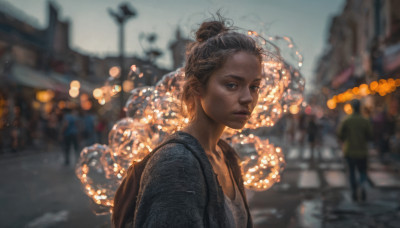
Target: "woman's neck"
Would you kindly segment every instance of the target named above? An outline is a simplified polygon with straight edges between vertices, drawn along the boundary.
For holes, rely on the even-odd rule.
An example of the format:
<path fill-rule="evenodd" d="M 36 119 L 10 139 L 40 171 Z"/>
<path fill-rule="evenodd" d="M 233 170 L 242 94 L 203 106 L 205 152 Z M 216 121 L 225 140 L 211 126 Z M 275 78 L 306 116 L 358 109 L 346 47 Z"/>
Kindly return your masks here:
<path fill-rule="evenodd" d="M 217 143 L 223 132 L 225 127 L 217 124 L 208 118 L 203 118 L 198 116 L 198 117 L 187 125 L 182 131 L 183 131 L 190 134 L 196 138 L 199 141 L 206 153 L 211 153 L 215 152 Z"/>

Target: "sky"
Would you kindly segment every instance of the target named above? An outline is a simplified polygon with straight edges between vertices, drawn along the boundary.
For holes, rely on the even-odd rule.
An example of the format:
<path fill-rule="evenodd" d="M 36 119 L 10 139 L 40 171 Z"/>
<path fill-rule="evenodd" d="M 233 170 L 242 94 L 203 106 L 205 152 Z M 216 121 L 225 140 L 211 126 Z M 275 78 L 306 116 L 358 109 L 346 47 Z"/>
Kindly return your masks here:
<path fill-rule="evenodd" d="M 322 54 L 325 46 L 332 17 L 342 11 L 345 0 L 197 0 L 131 0 L 127 1 L 117 0 L 53 0 L 60 10 L 61 20 L 70 20 L 70 42 L 71 48 L 87 54 L 102 56 L 110 54 L 118 55 L 118 27 L 109 14 L 108 9 L 117 9 L 120 3 L 127 2 L 137 11 L 137 16 L 127 21 L 125 28 L 125 54 L 143 56 L 143 50 L 139 42 L 139 34 L 145 34 L 156 33 L 158 37 L 154 45 L 164 51 L 164 55 L 156 61 L 160 66 L 168 68 L 172 66 L 171 54 L 168 49 L 170 43 L 174 40 L 176 29 L 178 25 L 185 37 L 192 38 L 195 30 L 201 22 L 219 9 L 223 16 L 232 20 L 234 25 L 245 30 L 253 30 L 266 36 L 288 36 L 292 38 L 304 59 L 303 66 L 301 72 L 306 79 L 306 91 L 312 89 L 311 83 L 319 56 Z M 42 28 L 47 27 L 47 0 L 0 0 L 0 2 L 14 6 L 17 11 L 23 12 L 32 23 Z M 147 43 L 142 43 L 144 47 Z"/>

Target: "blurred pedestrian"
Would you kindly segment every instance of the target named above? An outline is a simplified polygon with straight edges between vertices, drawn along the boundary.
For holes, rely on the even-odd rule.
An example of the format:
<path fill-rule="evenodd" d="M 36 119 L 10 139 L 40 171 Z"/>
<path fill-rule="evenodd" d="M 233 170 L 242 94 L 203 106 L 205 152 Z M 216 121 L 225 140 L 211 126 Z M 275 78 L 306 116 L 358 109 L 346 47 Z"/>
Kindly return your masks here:
<path fill-rule="evenodd" d="M 307 138 L 309 145 L 311 153 L 311 166 L 314 166 L 315 164 L 316 158 L 319 157 L 315 148 L 317 143 L 318 134 L 320 133 L 318 124 L 317 124 L 315 115 L 311 115 L 306 129 L 307 131 Z"/>
<path fill-rule="evenodd" d="M 286 115 L 288 116 L 284 119 L 286 120 L 285 125 L 285 136 L 286 140 L 288 143 L 288 145 L 293 145 L 293 144 L 295 140 L 295 135 L 297 126 L 296 125 L 296 121 L 294 115 Z"/>
<path fill-rule="evenodd" d="M 306 122 L 307 116 L 304 112 L 301 112 L 299 116 L 298 129 L 300 133 L 299 136 L 299 144 L 302 149 L 303 149 L 304 145 L 304 143 L 306 135 L 307 121 Z"/>
<path fill-rule="evenodd" d="M 76 110 L 71 110 L 70 108 L 66 108 L 65 110 L 64 108 L 65 114 L 63 119 L 63 123 L 61 131 L 64 145 L 65 165 L 69 165 L 70 161 L 70 150 L 71 146 L 72 146 L 75 152 L 75 158 L 77 159 L 79 154 L 78 147 L 78 117 L 75 111 Z"/>
<path fill-rule="evenodd" d="M 58 117 L 56 111 L 56 107 L 51 110 L 52 111 L 48 114 L 46 130 L 47 132 L 47 138 L 49 139 L 48 143 L 47 143 L 50 151 L 54 149 L 54 145 L 59 144 L 57 143 L 58 137 L 57 137 L 59 130 L 59 124 Z"/>
<path fill-rule="evenodd" d="M 306 113 L 302 112 L 300 112 L 298 119 L 298 129 L 296 133 L 295 132 L 295 138 L 297 138 L 300 152 L 300 157 L 303 158 L 304 156 L 305 148 L 305 140 L 307 136 L 307 117 Z M 297 133 L 298 136 L 296 136 Z"/>
<path fill-rule="evenodd" d="M 383 163 L 387 162 L 387 157 L 386 157 L 390 149 L 389 145 L 390 137 L 393 134 L 394 130 L 394 123 L 391 119 L 387 112 L 386 108 L 382 107 L 383 106 L 378 106 L 375 114 L 373 117 L 372 121 L 373 123 L 374 143 L 378 152 L 380 160 Z"/>
<path fill-rule="evenodd" d="M 20 107 L 16 106 L 14 108 L 14 117 L 11 124 L 11 151 L 13 152 L 17 152 L 23 145 L 23 137 L 24 126 L 23 121 L 20 110 Z"/>
<path fill-rule="evenodd" d="M 382 141 L 382 134 L 384 130 L 384 122 L 383 107 L 377 105 L 374 110 L 371 120 L 373 131 L 373 142 L 374 146 L 380 156 L 381 153 Z"/>
<path fill-rule="evenodd" d="M 351 188 L 353 201 L 357 201 L 360 196 L 362 201 L 366 201 L 366 191 L 365 186 L 367 182 L 367 169 L 368 147 L 368 142 L 372 137 L 372 129 L 369 121 L 360 114 L 360 100 L 354 100 L 351 102 L 353 113 L 344 120 L 339 128 L 338 135 L 339 139 L 344 143 L 343 148 L 344 156 L 348 165 L 348 172 Z M 358 178 L 356 178 L 356 169 L 358 172 Z"/>
<path fill-rule="evenodd" d="M 103 144 L 107 143 L 107 127 L 108 123 L 105 117 L 101 116 L 100 116 L 95 128 L 97 141 L 99 144 Z"/>
<path fill-rule="evenodd" d="M 96 141 L 96 137 L 95 126 L 96 118 L 94 114 L 93 115 L 93 111 L 89 110 L 84 113 L 83 120 L 83 133 L 84 145 L 82 146 L 89 146 L 95 143 Z"/>

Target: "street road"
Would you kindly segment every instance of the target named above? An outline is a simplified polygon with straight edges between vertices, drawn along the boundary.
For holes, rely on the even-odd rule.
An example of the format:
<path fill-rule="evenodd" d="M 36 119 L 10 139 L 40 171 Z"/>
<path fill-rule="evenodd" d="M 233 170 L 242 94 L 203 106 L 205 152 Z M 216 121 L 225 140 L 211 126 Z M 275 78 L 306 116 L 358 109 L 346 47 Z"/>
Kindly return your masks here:
<path fill-rule="evenodd" d="M 351 202 L 345 171 L 340 152 L 336 147 L 321 145 L 317 151 L 321 156 L 313 161 L 310 150 L 307 146 L 303 148 L 291 145 L 284 148 L 287 164 L 280 183 L 274 185 L 271 189 L 261 192 L 247 191 L 250 208 L 256 228 L 271 227 L 288 227 L 292 228 L 303 227 L 396 227 L 400 222 L 400 208 L 399 204 L 400 194 L 400 179 L 399 164 L 392 160 L 387 164 L 382 164 L 373 153 L 369 165 L 369 176 L 371 184 L 368 188 L 368 200 L 364 203 Z M 0 176 L 1 180 L 0 195 L 0 200 L 2 207 L 0 214 L 0 227 L 110 227 L 110 215 L 95 216 L 92 211 L 89 199 L 83 192 L 80 182 L 76 177 L 72 165 L 67 167 L 63 165 L 62 153 L 59 149 L 51 152 L 38 152 L 32 151 L 16 156 L 0 156 Z"/>
<path fill-rule="evenodd" d="M 88 198 L 81 189 L 81 185 L 79 181 L 76 177 L 72 166 L 67 167 L 63 165 L 63 160 L 61 152 L 55 150 L 54 152 L 32 153 L 10 158 L 0 158 L 0 176 L 1 180 L 0 195 L 0 200 L 2 207 L 0 215 L 0 227 L 27 227 L 31 228 L 56 227 L 64 228 L 77 227 L 110 227 L 109 216 L 97 216 L 92 213 L 90 206 L 90 202 Z"/>

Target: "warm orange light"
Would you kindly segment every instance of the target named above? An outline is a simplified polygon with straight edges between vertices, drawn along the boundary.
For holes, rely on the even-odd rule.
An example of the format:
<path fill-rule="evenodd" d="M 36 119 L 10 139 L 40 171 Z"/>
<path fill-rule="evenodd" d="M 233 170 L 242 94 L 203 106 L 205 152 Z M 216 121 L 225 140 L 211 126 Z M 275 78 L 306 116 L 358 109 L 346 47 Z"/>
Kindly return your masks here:
<path fill-rule="evenodd" d="M 338 101 L 338 103 L 343 103 L 344 101 L 344 95 L 343 94 L 339 94 L 337 97 Z"/>
<path fill-rule="evenodd" d="M 337 104 L 336 104 L 335 100 L 331 99 L 327 101 L 327 107 L 330 109 L 335 109 Z"/>
<path fill-rule="evenodd" d="M 353 93 L 352 95 L 351 90 L 349 90 L 345 92 L 344 95 L 344 102 L 348 101 L 352 99 L 353 99 Z"/>
<path fill-rule="evenodd" d="M 36 108 L 36 110 L 40 108 L 41 105 L 40 102 L 34 100 L 33 102 L 32 100 L 32 105 L 35 110 Z"/>
<path fill-rule="evenodd" d="M 120 68 L 116 66 L 114 66 L 110 68 L 109 71 L 109 75 L 114 78 L 118 77 L 120 74 Z"/>
<path fill-rule="evenodd" d="M 53 108 L 53 104 L 48 102 L 49 103 L 45 103 L 43 108 L 44 108 L 45 113 L 50 113 Z"/>
<path fill-rule="evenodd" d="M 390 92 L 392 92 L 396 91 L 396 87 L 395 84 L 391 84 L 393 85 L 390 85 Z"/>
<path fill-rule="evenodd" d="M 400 85 L 400 79 L 395 79 L 395 83 L 396 87 L 399 87 Z"/>
<path fill-rule="evenodd" d="M 298 105 L 291 105 L 289 109 L 290 113 L 294 115 L 298 113 L 299 113 L 300 109 Z"/>
<path fill-rule="evenodd" d="M 130 80 L 125 80 L 123 83 L 123 91 L 126 92 L 130 92 L 134 87 L 134 83 Z"/>
<path fill-rule="evenodd" d="M 72 80 L 74 81 L 71 81 L 70 86 L 70 88 L 78 88 L 79 90 L 80 86 L 80 82 L 76 80 Z"/>
<path fill-rule="evenodd" d="M 370 88 L 372 91 L 376 91 L 376 89 L 377 89 L 379 84 L 377 83 L 379 82 L 374 81 L 370 83 Z"/>
<path fill-rule="evenodd" d="M 73 87 L 69 90 L 69 94 L 72 98 L 76 98 L 79 94 L 79 89 L 75 87 Z"/>
<path fill-rule="evenodd" d="M 101 89 L 99 88 L 97 88 L 93 90 L 93 97 L 97 99 L 101 98 L 103 95 L 103 93 Z"/>
<path fill-rule="evenodd" d="M 82 102 L 82 103 L 88 100 L 89 98 L 89 97 L 86 93 L 82 93 L 80 97 L 80 102 Z"/>
<path fill-rule="evenodd" d="M 355 95 L 358 95 L 360 91 L 361 90 L 357 87 L 355 87 L 352 89 L 352 93 Z"/>
<path fill-rule="evenodd" d="M 256 36 L 259 34 L 257 32 L 253 31 L 248 31 L 248 35 L 252 35 Z"/>
<path fill-rule="evenodd" d="M 81 108 L 84 110 L 90 110 L 92 106 L 92 102 L 88 100 L 85 101 L 81 103 Z"/>
<path fill-rule="evenodd" d="M 380 79 L 378 83 L 378 81 L 374 81 L 369 84 L 369 86 L 366 84 L 362 84 L 358 87 L 355 87 L 351 89 L 348 89 L 347 91 L 340 94 L 334 96 L 329 100 L 327 102 L 327 106 L 330 107 L 334 107 L 333 103 L 334 105 L 335 103 L 335 109 L 337 103 L 344 103 L 353 99 L 359 99 L 360 97 L 364 97 L 370 94 L 374 94 L 377 93 L 381 96 L 384 96 L 395 91 L 396 87 L 400 86 L 400 79 L 395 79 L 391 78 L 386 80 L 384 79 Z"/>
<path fill-rule="evenodd" d="M 54 96 L 54 92 L 50 90 L 45 90 L 47 91 L 38 91 L 36 94 L 36 99 L 41 102 L 43 103 L 47 103 L 47 102 L 51 101 L 51 100 Z"/>
<path fill-rule="evenodd" d="M 60 101 L 57 106 L 59 107 L 57 108 L 63 109 L 67 106 L 66 105 L 65 101 Z"/>
<path fill-rule="evenodd" d="M 351 105 L 350 104 L 346 104 L 345 103 L 344 108 L 345 113 L 349 115 L 352 114 L 353 111 Z"/>
<path fill-rule="evenodd" d="M 338 97 L 336 95 L 334 96 L 333 96 L 332 100 L 336 103 L 340 102 L 338 101 Z"/>
<path fill-rule="evenodd" d="M 383 92 L 388 93 L 390 89 L 390 87 L 388 83 L 386 83 L 386 80 L 382 85 L 382 90 Z"/>
<path fill-rule="evenodd" d="M 360 84 L 359 91 L 359 92 L 361 96 L 365 96 L 369 94 L 369 92 L 368 85 L 366 84 L 362 84 L 361 86 Z"/>

